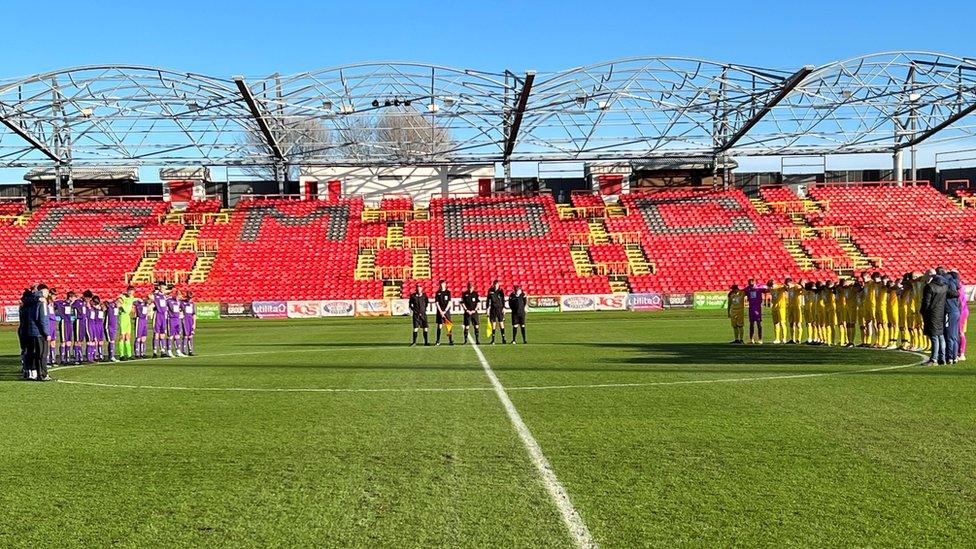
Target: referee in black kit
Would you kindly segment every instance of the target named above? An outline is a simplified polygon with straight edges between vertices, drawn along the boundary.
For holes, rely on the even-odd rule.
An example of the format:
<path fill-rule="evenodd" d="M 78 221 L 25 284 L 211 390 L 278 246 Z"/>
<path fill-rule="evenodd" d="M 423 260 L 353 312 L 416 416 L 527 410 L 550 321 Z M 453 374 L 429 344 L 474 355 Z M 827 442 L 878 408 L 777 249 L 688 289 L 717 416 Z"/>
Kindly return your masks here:
<path fill-rule="evenodd" d="M 492 329 L 491 336 L 491 344 L 495 344 L 495 333 L 500 330 L 501 336 L 502 344 L 506 343 L 504 318 L 505 314 L 505 294 L 503 290 L 500 286 L 500 282 L 496 278 L 493 282 L 487 293 L 486 299 L 488 312 L 488 319 Z"/>
<path fill-rule="evenodd" d="M 526 337 L 526 331 L 525 324 L 527 304 L 527 297 L 519 285 L 515 285 L 513 291 L 508 297 L 512 318 L 512 345 L 516 344 L 517 330 L 521 330 L 523 344 L 527 344 Z"/>
<path fill-rule="evenodd" d="M 409 308 L 412 314 L 413 330 L 411 347 L 416 345 L 418 329 L 423 329 L 424 346 L 429 346 L 428 335 L 428 327 L 427 308 L 429 304 L 429 300 L 427 296 L 424 292 L 420 284 L 417 284 L 414 293 L 410 295 L 409 302 Z"/>
<path fill-rule="evenodd" d="M 468 282 L 466 291 L 462 292 L 461 296 L 461 300 L 464 317 L 463 321 L 464 331 L 464 343 L 467 343 L 468 339 L 469 326 L 473 326 L 475 344 L 480 344 L 479 335 L 478 306 L 480 302 L 480 298 L 472 283 Z"/>
<path fill-rule="evenodd" d="M 439 288 L 434 297 L 436 312 L 436 320 L 437 328 L 435 345 L 440 345 L 441 334 L 444 324 L 450 324 L 451 320 L 451 315 L 452 297 L 450 292 L 447 288 L 446 280 L 439 280 Z M 453 339 L 452 330 L 448 327 L 447 333 L 449 344 L 453 346 Z"/>

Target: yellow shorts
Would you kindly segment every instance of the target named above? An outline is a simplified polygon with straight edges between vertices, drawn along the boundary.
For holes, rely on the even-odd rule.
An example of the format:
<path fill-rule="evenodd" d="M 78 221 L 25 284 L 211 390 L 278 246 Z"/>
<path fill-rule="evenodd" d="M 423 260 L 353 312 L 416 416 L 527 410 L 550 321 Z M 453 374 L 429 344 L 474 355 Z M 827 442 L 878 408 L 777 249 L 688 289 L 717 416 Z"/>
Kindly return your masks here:
<path fill-rule="evenodd" d="M 803 322 L 803 310 L 797 307 L 789 308 L 787 315 L 789 324 L 799 324 Z"/>
<path fill-rule="evenodd" d="M 744 327 L 744 316 L 743 312 L 733 312 L 731 315 L 730 320 L 732 327 Z"/>
<path fill-rule="evenodd" d="M 773 307 L 772 310 L 772 314 L 773 322 L 776 324 L 784 323 L 787 317 L 786 310 L 781 308 Z"/>

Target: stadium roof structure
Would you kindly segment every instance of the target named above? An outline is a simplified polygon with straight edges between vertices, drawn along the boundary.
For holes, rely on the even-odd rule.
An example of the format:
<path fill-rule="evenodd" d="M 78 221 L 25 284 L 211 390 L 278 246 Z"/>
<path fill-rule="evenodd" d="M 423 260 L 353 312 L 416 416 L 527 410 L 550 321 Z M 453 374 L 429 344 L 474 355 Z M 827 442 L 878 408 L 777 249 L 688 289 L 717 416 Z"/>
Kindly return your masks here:
<path fill-rule="evenodd" d="M 550 73 L 468 70 L 417 63 L 384 62 L 355 64 L 292 75 L 257 78 L 218 77 L 143 66 L 120 65 L 86 66 L 0 81 L 0 167 L 99 166 L 228 166 L 436 164 L 547 161 L 635 160 L 673 156 L 727 156 L 812 155 L 890 152 L 918 145 L 976 137 L 976 60 L 937 53 L 893 52 L 786 70 L 676 57 L 641 57 L 617 60 Z"/>

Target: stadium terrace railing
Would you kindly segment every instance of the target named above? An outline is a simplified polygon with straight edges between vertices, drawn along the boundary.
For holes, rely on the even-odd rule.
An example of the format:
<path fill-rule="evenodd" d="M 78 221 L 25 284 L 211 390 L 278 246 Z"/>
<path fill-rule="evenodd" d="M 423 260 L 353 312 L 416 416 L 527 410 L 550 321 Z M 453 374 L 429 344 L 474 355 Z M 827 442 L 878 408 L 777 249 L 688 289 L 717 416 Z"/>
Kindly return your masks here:
<path fill-rule="evenodd" d="M 370 208 L 362 210 L 361 219 L 365 223 L 378 222 L 403 222 L 416 220 L 420 221 L 425 220 L 429 220 L 429 210 L 424 209 L 404 210 L 385 210 Z"/>
<path fill-rule="evenodd" d="M 885 180 L 883 181 L 847 181 L 819 182 L 810 184 L 809 187 L 901 187 L 924 186 L 931 186 L 930 180 L 907 180 L 903 181 Z"/>
<path fill-rule="evenodd" d="M 641 233 L 637 232 L 612 232 L 607 234 L 611 243 L 624 245 L 631 244 L 641 244 Z M 590 245 L 599 244 L 593 234 L 589 233 L 575 233 L 570 236 L 570 245 Z"/>
<path fill-rule="evenodd" d="M 56 197 L 48 197 L 47 200 L 55 202 L 75 203 L 98 202 L 162 202 L 164 198 L 160 195 L 107 195 L 105 196 L 78 196 L 66 197 L 62 196 Z"/>
<path fill-rule="evenodd" d="M 180 251 L 189 251 L 201 253 L 216 253 L 220 242 L 216 239 L 198 239 L 191 242 L 183 242 L 183 246 L 188 248 Z M 144 242 L 144 253 L 160 253 L 176 251 L 180 244 L 180 240 L 152 240 Z"/>
<path fill-rule="evenodd" d="M 594 272 L 599 275 L 603 275 L 620 274 L 629 275 L 633 274 L 631 264 L 626 261 L 621 262 L 609 262 L 595 263 L 593 264 Z"/>
<path fill-rule="evenodd" d="M 192 212 L 171 212 L 157 216 L 159 224 L 180 224 L 189 226 L 195 228 L 209 224 L 224 224 L 229 223 L 230 215 L 228 212 L 206 212 L 202 213 Z"/>
<path fill-rule="evenodd" d="M 952 191 L 954 187 L 955 188 L 961 188 L 970 189 L 970 179 L 950 179 L 945 181 L 944 180 L 945 190 L 948 192 Z"/>
<path fill-rule="evenodd" d="M 409 279 L 411 276 L 413 269 L 412 267 L 398 266 L 383 266 L 375 268 L 374 275 L 374 280 L 382 280 L 403 281 Z"/>
<path fill-rule="evenodd" d="M 359 250 L 366 250 L 393 249 L 424 249 L 429 248 L 430 244 L 429 236 L 404 236 L 397 240 L 403 245 L 395 246 L 389 246 L 389 239 L 383 235 L 378 237 L 359 237 Z"/>
<path fill-rule="evenodd" d="M 606 211 L 606 206 L 590 206 L 574 207 L 562 205 L 558 209 L 559 218 L 563 220 L 572 219 L 593 219 L 605 217 Z"/>

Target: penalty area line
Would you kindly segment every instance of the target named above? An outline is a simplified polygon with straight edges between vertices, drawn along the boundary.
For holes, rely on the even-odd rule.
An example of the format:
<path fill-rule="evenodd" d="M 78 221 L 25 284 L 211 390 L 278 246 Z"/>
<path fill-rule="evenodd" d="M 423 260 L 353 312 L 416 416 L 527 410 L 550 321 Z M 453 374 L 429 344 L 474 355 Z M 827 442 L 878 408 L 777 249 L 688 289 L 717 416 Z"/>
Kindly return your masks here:
<path fill-rule="evenodd" d="M 595 548 L 599 546 L 592 537 L 580 514 L 573 505 L 566 490 L 559 480 L 539 444 L 530 431 L 485 357 L 478 345 L 474 343 L 473 348 L 486 375 L 530 457 L 550 497 L 562 516 L 563 521 L 576 546 L 580 548 Z"/>

